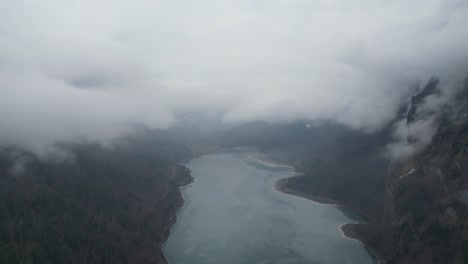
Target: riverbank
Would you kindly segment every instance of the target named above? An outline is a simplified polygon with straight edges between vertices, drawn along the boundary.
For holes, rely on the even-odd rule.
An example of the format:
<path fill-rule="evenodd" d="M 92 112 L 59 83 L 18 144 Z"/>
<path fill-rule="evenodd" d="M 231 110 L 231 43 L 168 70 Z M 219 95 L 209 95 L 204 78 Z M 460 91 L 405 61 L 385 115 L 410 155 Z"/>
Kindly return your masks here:
<path fill-rule="evenodd" d="M 275 188 L 276 190 L 286 194 L 295 196 L 310 200 L 310 201 L 321 204 L 333 206 L 338 206 L 337 202 L 331 199 L 312 195 L 297 191 L 288 187 L 288 182 L 290 178 L 302 175 L 302 173 L 295 175 L 288 178 L 278 180 L 275 184 Z"/>
<path fill-rule="evenodd" d="M 356 214 L 364 218 L 368 221 L 372 218 L 366 213 L 336 201 L 330 198 L 312 195 L 298 191 L 289 187 L 288 182 L 291 178 L 303 175 L 303 173 L 299 173 L 295 175 L 288 178 L 278 180 L 275 184 L 275 189 L 281 192 L 291 195 L 303 198 L 321 204 L 333 206 L 343 208 Z"/>
<path fill-rule="evenodd" d="M 305 175 L 301 172 L 296 172 L 295 175 L 276 181 L 274 187 L 278 191 L 290 195 L 303 198 L 315 203 L 336 207 L 341 208 L 354 213 L 364 218 L 369 222 L 371 221 L 372 217 L 365 212 L 349 206 L 327 197 L 318 196 L 302 192 L 289 187 L 289 180 L 295 177 Z M 364 242 L 364 239 L 355 232 L 354 229 L 355 224 L 348 223 L 338 227 L 343 236 L 349 239 L 355 240 L 362 244 L 377 260 L 380 264 L 379 253 Z M 249 154 L 248 158 L 260 163 L 271 166 L 277 166 L 294 168 L 296 170 L 295 166 L 289 165 L 283 161 L 279 161 L 274 159 L 265 153 L 257 153 Z"/>
<path fill-rule="evenodd" d="M 361 236 L 354 231 L 355 224 L 348 223 L 339 227 L 339 228 L 343 235 L 344 236 L 348 238 L 356 241 L 362 244 L 371 253 L 372 253 L 377 260 L 377 263 L 381 263 L 381 261 L 379 257 L 380 254 L 374 249 L 362 241 L 364 241 L 364 240 Z"/>
<path fill-rule="evenodd" d="M 177 185 L 175 192 L 176 200 L 171 209 L 170 215 L 165 225 L 165 229 L 160 237 L 160 241 L 158 244 L 158 249 L 160 250 L 161 258 L 161 262 L 157 264 L 168 264 L 168 260 L 164 255 L 162 250 L 171 233 L 172 226 L 177 222 L 177 213 L 183 206 L 185 201 L 182 196 L 181 189 L 188 186 L 194 182 L 194 178 L 191 174 L 190 170 L 184 166 L 180 165 L 176 165 L 172 171 L 173 175 L 172 176 Z"/>
<path fill-rule="evenodd" d="M 298 191 L 289 187 L 288 183 L 289 179 L 300 176 L 305 175 L 301 172 L 295 172 L 297 173 L 287 178 L 281 179 L 276 182 L 274 187 L 277 191 L 309 200 L 316 203 L 332 206 L 343 208 L 354 213 L 359 215 L 364 218 L 368 221 L 372 218 L 364 212 L 360 211 L 356 209 L 338 202 L 330 198 L 322 197 L 313 195 Z M 248 158 L 253 160 L 257 162 L 268 166 L 281 167 L 287 167 L 296 169 L 292 166 L 269 158 L 269 156 L 264 154 L 258 153 L 253 153 L 249 155 L 248 154 Z"/>
<path fill-rule="evenodd" d="M 366 215 L 367 214 L 355 209 L 329 198 L 316 196 L 298 191 L 293 189 L 288 186 L 289 179 L 303 174 L 300 173 L 291 177 L 278 180 L 275 184 L 274 188 L 278 191 L 286 194 L 295 196 L 303 198 L 311 201 L 312 202 L 330 206 L 339 207 L 347 210 L 359 215 L 369 221 L 370 217 Z M 364 239 L 355 232 L 354 233 L 354 228 L 355 224 L 348 223 L 338 227 L 343 236 L 349 239 L 354 240 L 360 243 L 377 259 L 377 263 L 380 263 L 379 253 L 364 242 Z"/>
<path fill-rule="evenodd" d="M 284 168 L 289 168 L 294 169 L 294 166 L 272 159 L 267 155 L 259 153 L 260 152 L 250 152 L 247 156 L 247 158 L 259 164 L 271 167 Z M 293 176 L 296 176 L 303 175 L 301 174 L 303 173 L 299 173 L 295 175 Z"/>

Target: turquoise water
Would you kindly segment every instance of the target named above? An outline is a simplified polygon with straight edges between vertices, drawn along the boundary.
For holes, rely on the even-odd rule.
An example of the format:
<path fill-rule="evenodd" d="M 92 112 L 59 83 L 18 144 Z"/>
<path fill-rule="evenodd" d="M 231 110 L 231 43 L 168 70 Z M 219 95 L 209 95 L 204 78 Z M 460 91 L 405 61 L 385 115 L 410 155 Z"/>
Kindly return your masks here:
<path fill-rule="evenodd" d="M 199 157 L 187 163 L 196 181 L 182 190 L 185 203 L 178 213 L 178 222 L 173 226 L 171 235 L 165 245 L 164 253 L 170 264 L 314 264 L 318 263 L 349 264 L 371 264 L 376 262 L 366 249 L 359 242 L 344 238 L 339 229 L 341 224 L 363 220 L 347 211 L 346 215 L 338 208 L 312 202 L 305 199 L 288 195 L 274 190 L 274 183 L 279 179 L 295 175 L 291 167 L 274 165 L 261 162 L 244 153 L 223 153 Z"/>

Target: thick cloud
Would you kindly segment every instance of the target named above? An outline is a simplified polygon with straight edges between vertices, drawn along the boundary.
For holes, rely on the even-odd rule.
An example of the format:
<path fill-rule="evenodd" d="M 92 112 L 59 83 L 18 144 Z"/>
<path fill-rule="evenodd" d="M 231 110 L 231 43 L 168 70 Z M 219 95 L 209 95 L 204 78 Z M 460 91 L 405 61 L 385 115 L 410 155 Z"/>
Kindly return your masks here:
<path fill-rule="evenodd" d="M 415 92 L 417 85 L 436 75 L 445 83 L 463 78 L 468 64 L 468 1 L 460 0 L 399 0 L 395 1 L 373 0 L 326 0 L 248 0 L 230 1 L 208 0 L 189 1 L 71 0 L 63 1 L 3 0 L 0 5 L 0 144 L 27 147 L 38 153 L 47 153 L 51 143 L 58 141 L 96 140 L 105 142 L 129 130 L 133 125 L 143 125 L 155 128 L 165 128 L 172 125 L 180 113 L 224 113 L 224 122 L 237 123 L 255 120 L 282 121 L 297 119 L 331 119 L 358 129 L 372 132 L 387 124 L 408 97 Z"/>

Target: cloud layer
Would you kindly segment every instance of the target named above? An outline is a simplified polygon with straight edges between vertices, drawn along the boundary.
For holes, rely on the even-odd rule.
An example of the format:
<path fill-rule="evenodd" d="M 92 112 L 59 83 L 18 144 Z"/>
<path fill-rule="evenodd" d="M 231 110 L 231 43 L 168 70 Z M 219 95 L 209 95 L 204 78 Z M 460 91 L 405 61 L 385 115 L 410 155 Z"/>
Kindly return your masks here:
<path fill-rule="evenodd" d="M 326 0 L 247 0 L 229 1 L 207 0 L 187 1 L 73 0 L 61 1 L 3 0 L 0 8 L 0 144 L 27 147 L 38 153 L 46 153 L 52 142 L 91 140 L 104 142 L 130 130 L 135 124 L 156 128 L 167 128 L 175 122 L 178 115 L 188 113 L 223 113 L 224 122 L 238 123 L 256 120 L 279 122 L 300 119 L 330 119 L 371 133 L 389 123 L 406 99 L 417 90 L 418 85 L 437 75 L 444 83 L 457 82 L 464 77 L 468 68 L 468 0 L 398 0 L 394 1 L 374 0 Z M 457 85 L 446 85 L 446 91 Z"/>

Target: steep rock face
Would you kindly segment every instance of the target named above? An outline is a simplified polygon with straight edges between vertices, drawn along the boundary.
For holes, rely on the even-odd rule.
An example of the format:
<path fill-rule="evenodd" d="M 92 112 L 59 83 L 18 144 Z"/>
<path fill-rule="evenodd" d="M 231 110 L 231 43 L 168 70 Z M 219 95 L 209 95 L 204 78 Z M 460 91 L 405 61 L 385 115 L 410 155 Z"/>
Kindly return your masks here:
<path fill-rule="evenodd" d="M 466 197 L 467 197 L 468 135 L 467 103 L 468 87 L 465 82 L 464 87 L 451 102 L 436 108 L 425 105 L 430 99 L 440 96 L 437 79 L 431 79 L 421 91 L 413 96 L 406 115 L 406 125 L 409 129 L 422 120 L 430 120 L 431 127 L 426 128 L 432 130 L 435 126 L 434 134 L 429 143 L 419 144 L 419 133 L 409 132 L 405 143 L 419 146 L 419 150 L 410 157 L 403 157 L 390 163 L 385 174 L 384 208 L 382 218 L 369 224 L 360 224 L 350 227 L 351 233 L 379 252 L 382 263 L 468 263 L 468 240 L 466 223 L 468 213 Z"/>
<path fill-rule="evenodd" d="M 416 116 L 421 105 L 428 96 L 438 93 L 437 86 L 438 88 L 439 80 L 435 78 L 432 78 L 422 89 L 422 90 L 411 97 L 411 103 L 410 103 L 408 111 L 406 115 L 407 123 L 411 123 L 415 121 L 417 117 Z"/>
<path fill-rule="evenodd" d="M 468 132 L 468 121 L 466 118 L 455 124 L 444 118 L 431 144 L 418 154 L 407 160 L 391 164 L 386 179 L 384 215 L 379 224 L 360 225 L 354 227 L 354 231 L 372 248 L 376 249 L 384 263 L 468 263 Z"/>

